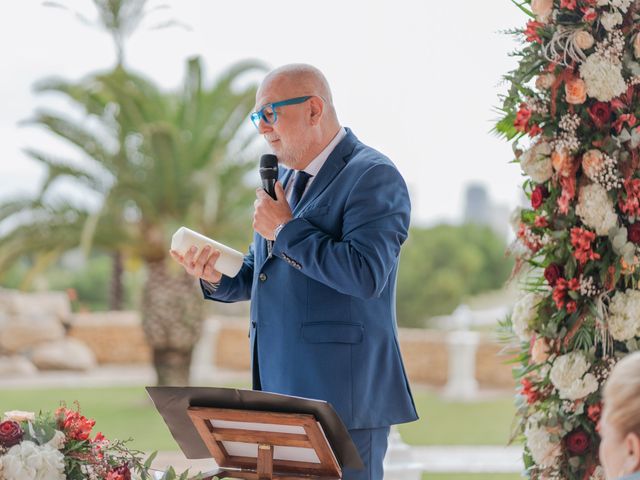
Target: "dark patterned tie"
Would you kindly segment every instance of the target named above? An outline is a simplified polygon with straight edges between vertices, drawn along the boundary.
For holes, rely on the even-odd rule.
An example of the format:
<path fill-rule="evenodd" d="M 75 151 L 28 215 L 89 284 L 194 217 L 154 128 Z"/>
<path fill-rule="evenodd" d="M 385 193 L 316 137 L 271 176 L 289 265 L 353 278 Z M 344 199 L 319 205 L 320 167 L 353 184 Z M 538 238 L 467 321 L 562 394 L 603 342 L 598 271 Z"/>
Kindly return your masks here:
<path fill-rule="evenodd" d="M 293 211 L 299 202 L 305 190 L 308 180 L 313 176 L 303 171 L 296 171 L 295 177 L 290 199 L 290 207 Z"/>

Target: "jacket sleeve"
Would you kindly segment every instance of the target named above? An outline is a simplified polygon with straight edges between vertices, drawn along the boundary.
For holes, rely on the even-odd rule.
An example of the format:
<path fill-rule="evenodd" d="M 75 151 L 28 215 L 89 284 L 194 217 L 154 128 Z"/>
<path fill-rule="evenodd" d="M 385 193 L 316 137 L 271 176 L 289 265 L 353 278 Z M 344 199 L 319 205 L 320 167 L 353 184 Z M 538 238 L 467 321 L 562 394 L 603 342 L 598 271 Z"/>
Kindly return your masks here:
<path fill-rule="evenodd" d="M 308 220 L 302 217 L 289 221 L 280 232 L 274 244 L 273 253 L 306 275 L 342 293 L 362 298 L 379 297 L 385 287 L 390 273 L 396 264 L 401 245 L 407 237 L 410 218 L 410 201 L 406 185 L 397 169 L 390 164 L 375 164 L 367 169 L 355 182 L 348 197 L 344 208 L 341 238 L 336 238 L 319 229 Z"/>
<path fill-rule="evenodd" d="M 216 286 L 202 280 L 200 280 L 200 285 L 205 299 L 226 303 L 241 301 L 250 299 L 253 279 L 254 263 L 254 248 L 252 243 L 248 252 L 244 257 L 243 264 L 238 274 L 233 278 L 223 275 L 220 283 Z"/>

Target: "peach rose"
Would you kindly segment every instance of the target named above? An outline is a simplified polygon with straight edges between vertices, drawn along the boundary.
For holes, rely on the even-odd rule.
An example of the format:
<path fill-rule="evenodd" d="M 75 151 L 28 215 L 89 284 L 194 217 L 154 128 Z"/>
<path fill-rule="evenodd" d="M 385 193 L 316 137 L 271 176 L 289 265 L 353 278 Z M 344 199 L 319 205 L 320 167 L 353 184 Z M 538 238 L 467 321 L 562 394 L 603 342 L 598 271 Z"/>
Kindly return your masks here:
<path fill-rule="evenodd" d="M 573 157 L 570 156 L 566 150 L 558 151 L 554 150 L 551 155 L 552 165 L 555 171 L 561 176 L 568 177 L 571 173 L 573 165 Z"/>
<path fill-rule="evenodd" d="M 551 73 L 545 73 L 538 76 L 536 80 L 536 87 L 541 90 L 545 89 L 549 89 L 554 83 L 556 79 L 555 75 Z"/>
<path fill-rule="evenodd" d="M 585 83 L 582 79 L 576 78 L 571 80 L 565 84 L 565 91 L 566 99 L 567 103 L 574 104 L 581 104 L 585 102 L 586 98 L 586 87 Z"/>
<path fill-rule="evenodd" d="M 592 180 L 595 180 L 595 177 L 602 168 L 604 163 L 604 156 L 601 151 L 596 149 L 592 149 L 584 153 L 582 159 L 582 169 L 586 176 Z"/>
<path fill-rule="evenodd" d="M 539 21 L 546 22 L 552 11 L 553 7 L 553 0 L 532 0 L 531 4 L 531 8 L 532 12 L 536 15 Z"/>
<path fill-rule="evenodd" d="M 549 357 L 550 347 L 545 337 L 538 337 L 535 341 L 532 347 L 531 354 L 531 359 L 535 364 L 539 364 L 545 362 Z"/>
<path fill-rule="evenodd" d="M 634 37 L 633 45 L 635 58 L 640 60 L 640 33 Z"/>
<path fill-rule="evenodd" d="M 575 36 L 575 42 L 576 46 L 582 50 L 586 50 L 590 48 L 594 45 L 594 39 L 592 35 L 586 31 L 582 30 L 577 32 Z"/>

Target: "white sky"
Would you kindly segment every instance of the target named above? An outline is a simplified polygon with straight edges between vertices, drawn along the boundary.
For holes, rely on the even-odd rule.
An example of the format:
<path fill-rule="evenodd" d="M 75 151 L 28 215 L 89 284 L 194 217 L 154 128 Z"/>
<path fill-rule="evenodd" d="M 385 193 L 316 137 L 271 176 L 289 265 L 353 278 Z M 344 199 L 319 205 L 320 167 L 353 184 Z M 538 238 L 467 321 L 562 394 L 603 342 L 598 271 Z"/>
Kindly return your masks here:
<path fill-rule="evenodd" d="M 310 63 L 322 69 L 331 84 L 339 117 L 362 141 L 387 154 L 397 165 L 411 188 L 414 223 L 460 220 L 465 185 L 472 182 L 486 185 L 494 201 L 516 206 L 521 178 L 518 166 L 510 164 L 512 148 L 505 142 L 489 133 L 496 115 L 491 109 L 498 104 L 497 94 L 505 89 L 498 85 L 502 75 L 515 66 L 515 60 L 506 55 L 517 44 L 499 31 L 523 25 L 527 19 L 509 0 L 430 1 L 426 0 L 360 0 L 309 2 L 298 0 L 255 1 L 167 0 L 170 10 L 158 12 L 151 20 L 177 19 L 191 26 L 192 32 L 176 28 L 158 30 L 141 29 L 127 42 L 127 65 L 171 89 L 180 85 L 188 56 L 201 54 L 209 80 L 233 62 L 247 58 L 261 59 L 273 67 L 292 62 Z M 109 36 L 97 29 L 85 26 L 67 11 L 43 7 L 38 0 L 23 0 L 6 7 L 0 17 L 0 198 L 19 192 L 34 192 L 41 181 L 41 169 L 21 151 L 28 146 L 59 154 L 67 151 L 45 134 L 32 127 L 17 125 L 42 105 L 66 105 L 31 91 L 33 82 L 56 74 L 71 81 L 114 65 L 115 54 Z M 70 0 L 66 4 L 95 17 L 90 1 Z"/>

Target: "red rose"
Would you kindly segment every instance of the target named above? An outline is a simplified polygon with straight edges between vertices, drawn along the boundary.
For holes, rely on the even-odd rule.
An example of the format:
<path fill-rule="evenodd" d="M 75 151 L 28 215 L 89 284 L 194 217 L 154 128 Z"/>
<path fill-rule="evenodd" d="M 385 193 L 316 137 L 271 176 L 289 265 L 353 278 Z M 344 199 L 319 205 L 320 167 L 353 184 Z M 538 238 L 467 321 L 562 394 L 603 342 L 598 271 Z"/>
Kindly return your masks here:
<path fill-rule="evenodd" d="M 631 224 L 628 228 L 628 240 L 636 244 L 640 244 L 640 222 L 638 222 Z"/>
<path fill-rule="evenodd" d="M 611 109 L 608 103 L 602 102 L 594 102 L 589 109 L 589 114 L 596 127 L 600 129 L 604 127 L 610 121 L 611 113 Z"/>
<path fill-rule="evenodd" d="M 23 437 L 24 433 L 18 422 L 12 421 L 5 421 L 0 423 L 0 444 L 6 448 L 11 447 L 20 443 Z"/>
<path fill-rule="evenodd" d="M 558 264 L 553 263 L 546 267 L 544 272 L 544 276 L 550 286 L 554 287 L 559 279 L 563 274 L 562 268 Z"/>
<path fill-rule="evenodd" d="M 107 475 L 106 480 L 131 480 L 131 474 L 128 465 L 122 465 L 110 471 Z"/>
<path fill-rule="evenodd" d="M 590 439 L 588 434 L 582 429 L 578 428 L 569 433 L 565 438 L 565 444 L 568 451 L 572 454 L 577 455 L 581 455 L 585 453 L 588 449 L 590 445 Z"/>
<path fill-rule="evenodd" d="M 531 194 L 531 203 L 532 207 L 536 210 L 541 206 L 548 193 L 546 187 L 539 185 L 534 188 Z"/>

